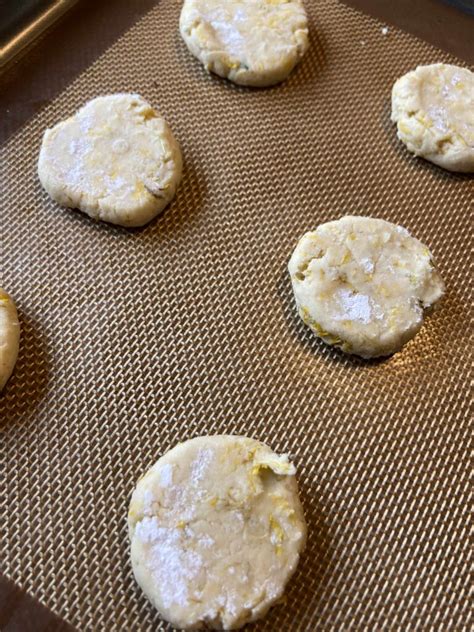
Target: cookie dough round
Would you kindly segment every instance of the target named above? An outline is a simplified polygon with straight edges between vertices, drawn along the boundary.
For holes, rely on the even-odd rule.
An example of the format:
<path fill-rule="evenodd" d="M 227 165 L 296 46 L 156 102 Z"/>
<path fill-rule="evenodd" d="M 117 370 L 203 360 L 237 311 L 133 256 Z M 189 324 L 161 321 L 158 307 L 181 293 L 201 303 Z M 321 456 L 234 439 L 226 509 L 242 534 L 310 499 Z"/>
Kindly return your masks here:
<path fill-rule="evenodd" d="M 430 251 L 405 229 L 383 220 L 366 217 L 347 216 L 319 226 L 315 232 L 306 233 L 299 242 L 289 262 L 289 270 L 299 315 L 316 334 L 328 344 L 337 346 L 346 352 L 366 358 L 389 355 L 397 351 L 418 332 L 423 323 L 424 309 L 433 305 L 444 294 L 444 284 L 434 265 Z"/>
<path fill-rule="evenodd" d="M 179 444 L 160 458 L 138 483 L 131 500 L 129 512 L 129 527 L 132 565 L 136 580 L 150 600 L 165 619 L 181 629 L 236 629 L 263 616 L 282 595 L 287 582 L 295 570 L 306 540 L 306 527 L 299 499 L 294 467 L 285 455 L 277 455 L 265 445 L 253 439 L 228 434 L 196 438 Z"/>
<path fill-rule="evenodd" d="M 180 17 L 180 30 L 183 38 L 192 54 L 202 62 L 206 69 L 241 85 L 260 87 L 273 85 L 285 79 L 303 56 L 308 47 L 308 25 L 305 10 L 300 0 L 229 0 L 225 2 L 221 0 L 185 0 Z"/>
<path fill-rule="evenodd" d="M 74 115 L 45 132 L 39 157 L 38 172 L 41 183 L 51 197 L 61 205 L 82 210 L 93 218 L 128 227 L 141 226 L 153 219 L 173 198 L 182 173 L 182 161 L 180 149 L 168 125 L 143 98 L 135 94 L 117 94 L 95 98 L 89 102 Z"/>
<path fill-rule="evenodd" d="M 392 91 L 392 121 L 397 124 L 398 136 L 410 151 L 450 171 L 463 172 L 474 172 L 474 73 L 465 68 L 444 64 L 435 64 L 419 67 L 400 78 L 395 84 Z"/>
<path fill-rule="evenodd" d="M 15 365 L 19 348 L 20 326 L 15 305 L 10 296 L 0 288 L 0 391 L 2 390 L 9 378 Z"/>

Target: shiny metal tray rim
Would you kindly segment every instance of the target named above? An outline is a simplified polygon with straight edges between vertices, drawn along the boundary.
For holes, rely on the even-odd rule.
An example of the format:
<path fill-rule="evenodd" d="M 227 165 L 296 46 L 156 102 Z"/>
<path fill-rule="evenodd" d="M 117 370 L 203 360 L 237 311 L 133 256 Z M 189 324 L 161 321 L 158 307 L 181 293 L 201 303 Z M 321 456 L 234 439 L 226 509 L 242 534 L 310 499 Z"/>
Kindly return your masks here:
<path fill-rule="evenodd" d="M 10 38 L 0 50 L 0 71 L 10 64 L 18 55 L 27 50 L 30 44 L 49 28 L 62 16 L 78 2 L 78 0 L 51 0 L 46 8 L 29 21 L 12 33 Z"/>

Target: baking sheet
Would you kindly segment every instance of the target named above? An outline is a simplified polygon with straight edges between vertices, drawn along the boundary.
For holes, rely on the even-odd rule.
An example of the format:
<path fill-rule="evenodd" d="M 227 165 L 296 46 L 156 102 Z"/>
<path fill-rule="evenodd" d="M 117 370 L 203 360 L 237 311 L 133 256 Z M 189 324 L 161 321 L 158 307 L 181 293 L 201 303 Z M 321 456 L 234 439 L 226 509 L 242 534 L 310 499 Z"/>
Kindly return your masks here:
<path fill-rule="evenodd" d="M 50 27 L 69 9 L 75 4 L 78 0 L 21 0 L 2 0 L 0 7 L 0 72 L 19 55 Z"/>
<path fill-rule="evenodd" d="M 253 628 L 260 630 L 393 629 L 470 629 L 472 622 L 468 599 L 471 557 L 468 539 L 470 518 L 469 455 L 472 434 L 467 386 L 469 373 L 469 217 L 473 177 L 451 174 L 411 157 L 397 141 L 388 113 L 392 81 L 417 64 L 460 61 L 394 28 L 383 36 L 382 24 L 332 0 L 307 3 L 312 47 L 286 83 L 268 90 L 243 89 L 207 74 L 188 53 L 177 31 L 180 3 L 172 1 L 118 3 L 98 20 L 94 37 L 82 37 L 83 53 L 68 65 L 61 54 L 45 68 L 38 96 L 26 70 L 21 100 L 13 89 L 4 95 L 3 144 L 0 165 L 0 263 L 1 285 L 17 299 L 22 328 L 21 350 L 15 373 L 0 398 L 5 487 L 2 500 L 1 557 L 6 574 L 79 630 L 167 630 L 135 586 L 129 563 L 126 518 L 129 497 L 138 476 L 175 442 L 205 433 L 230 432 L 248 434 L 290 453 L 296 464 L 309 528 L 308 547 L 282 606 Z M 301 233 L 345 213 L 371 214 L 404 225 L 432 248 L 447 285 L 446 299 L 413 342 L 389 360 L 370 362 L 349 358 L 319 342 L 296 316 L 285 265 Z M 126 230 L 94 222 L 78 212 L 58 208 L 42 190 L 36 176 L 36 162 L 43 129 L 68 116 L 91 97 L 118 91 L 138 91 L 159 109 L 172 126 L 185 154 L 184 178 L 174 202 L 160 218 L 141 230 Z M 88 30 L 78 22 L 75 37 Z"/>

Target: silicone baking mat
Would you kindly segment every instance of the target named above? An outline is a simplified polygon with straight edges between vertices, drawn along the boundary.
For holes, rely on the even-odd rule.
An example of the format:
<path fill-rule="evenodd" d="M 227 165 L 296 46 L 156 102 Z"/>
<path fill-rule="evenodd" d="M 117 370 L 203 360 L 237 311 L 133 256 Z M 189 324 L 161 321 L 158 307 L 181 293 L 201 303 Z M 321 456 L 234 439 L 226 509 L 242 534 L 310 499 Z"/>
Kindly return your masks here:
<path fill-rule="evenodd" d="M 418 64 L 460 61 L 392 27 L 385 36 L 380 23 L 332 0 L 307 1 L 312 46 L 287 82 L 269 90 L 242 89 L 207 74 L 187 52 L 177 30 L 180 2 L 141 2 L 133 20 L 99 46 L 84 34 L 82 66 L 59 91 L 53 73 L 46 81 L 52 95 L 29 116 L 20 109 L 1 153 L 1 284 L 17 300 L 22 328 L 21 349 L 15 373 L 0 398 L 4 484 L 1 502 L 0 556 L 6 574 L 79 630 L 168 630 L 136 588 L 129 563 L 126 517 L 130 494 L 138 477 L 167 449 L 179 441 L 205 433 L 243 433 L 260 439 L 295 459 L 309 530 L 308 547 L 282 604 L 253 630 L 405 629 L 467 630 L 473 627 L 468 595 L 472 559 L 468 539 L 471 497 L 469 482 L 472 427 L 469 417 L 469 221 L 473 178 L 448 173 L 413 157 L 398 143 L 390 118 L 390 92 L 394 79 Z M 446 298 L 413 342 L 386 361 L 366 362 L 348 357 L 320 343 L 296 316 L 286 265 L 300 234 L 346 213 L 375 215 L 405 226 L 432 248 L 447 285 Z M 35 169 L 43 129 L 68 116 L 91 97 L 119 91 L 137 91 L 157 107 L 174 129 L 185 156 L 184 177 L 175 200 L 160 218 L 138 231 L 92 222 L 79 212 L 60 208 L 41 189 Z M 116 19 L 113 7 L 104 3 L 104 21 Z"/>

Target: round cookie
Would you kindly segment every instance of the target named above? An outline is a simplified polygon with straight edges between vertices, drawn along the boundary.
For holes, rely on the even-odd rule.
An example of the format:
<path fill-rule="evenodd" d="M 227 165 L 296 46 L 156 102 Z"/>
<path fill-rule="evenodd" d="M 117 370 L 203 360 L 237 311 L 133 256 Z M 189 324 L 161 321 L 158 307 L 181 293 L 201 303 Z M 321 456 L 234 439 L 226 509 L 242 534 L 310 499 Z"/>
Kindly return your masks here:
<path fill-rule="evenodd" d="M 38 172 L 41 183 L 51 197 L 61 205 L 82 210 L 93 218 L 128 227 L 141 226 L 153 219 L 173 198 L 182 173 L 182 161 L 180 149 L 168 125 L 141 96 L 133 94 L 117 94 L 95 98 L 89 102 L 74 115 L 45 132 L 39 156 Z"/>
<path fill-rule="evenodd" d="M 294 467 L 285 455 L 278 456 L 267 446 L 255 440 L 239 436 L 217 435 L 197 438 L 179 444 L 167 453 L 140 479 L 132 496 L 128 517 L 133 571 L 138 584 L 163 617 L 177 627 L 183 629 L 234 629 L 262 617 L 281 596 L 289 579 L 294 572 L 306 541 L 306 527 L 299 499 Z"/>
<path fill-rule="evenodd" d="M 300 0 L 229 0 L 225 2 L 221 0 L 185 0 L 180 17 L 180 32 L 192 54 L 202 62 L 206 69 L 239 84 L 247 86 L 263 87 L 273 85 L 285 79 L 303 56 L 308 47 L 308 25 L 305 10 Z"/>
<path fill-rule="evenodd" d="M 298 311 L 304 322 L 326 343 L 337 346 L 346 352 L 366 358 L 389 355 L 397 351 L 418 332 L 423 323 L 424 311 L 443 296 L 444 284 L 434 265 L 430 251 L 405 229 L 383 220 L 366 217 L 347 216 L 319 226 L 316 231 L 307 233 L 301 238 L 289 262 L 289 270 Z"/>
<path fill-rule="evenodd" d="M 474 73 L 465 68 L 444 64 L 435 64 L 419 67 L 403 76 L 394 84 L 392 92 L 392 121 L 397 124 L 398 136 L 410 151 L 450 171 L 463 172 L 474 172 Z"/>
<path fill-rule="evenodd" d="M 15 365 L 19 348 L 20 327 L 15 304 L 9 295 L 0 288 L 0 391 L 2 390 L 9 378 Z"/>

